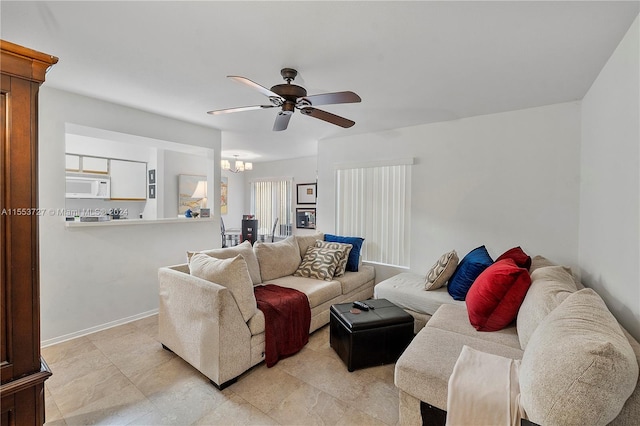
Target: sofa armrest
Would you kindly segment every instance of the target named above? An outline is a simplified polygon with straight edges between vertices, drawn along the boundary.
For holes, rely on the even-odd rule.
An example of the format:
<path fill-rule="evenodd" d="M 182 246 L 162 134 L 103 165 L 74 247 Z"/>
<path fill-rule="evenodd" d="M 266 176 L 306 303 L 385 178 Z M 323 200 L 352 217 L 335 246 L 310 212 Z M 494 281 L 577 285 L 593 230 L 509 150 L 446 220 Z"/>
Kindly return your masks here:
<path fill-rule="evenodd" d="M 192 276 L 184 271 L 183 265 L 160 268 L 158 272 L 159 284 L 159 335 L 161 343 L 189 363 L 219 386 L 236 377 L 251 367 L 250 360 L 250 344 L 251 334 L 230 291 L 223 286 Z"/>

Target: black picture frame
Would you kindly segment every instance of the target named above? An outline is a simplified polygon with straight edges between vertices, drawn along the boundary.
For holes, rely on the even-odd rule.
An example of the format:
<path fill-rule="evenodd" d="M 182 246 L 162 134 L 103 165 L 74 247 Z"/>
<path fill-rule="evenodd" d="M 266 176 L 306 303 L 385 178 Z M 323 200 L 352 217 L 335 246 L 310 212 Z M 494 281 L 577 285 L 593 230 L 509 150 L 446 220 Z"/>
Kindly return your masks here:
<path fill-rule="evenodd" d="M 150 169 L 149 171 L 148 169 L 148 174 L 149 184 L 155 184 L 156 182 L 156 170 L 154 169 Z"/>
<path fill-rule="evenodd" d="M 312 205 L 316 204 L 317 196 L 317 183 L 304 183 L 300 184 L 297 184 L 297 194 L 296 200 L 298 205 L 312 204 Z"/>
<path fill-rule="evenodd" d="M 156 185 L 149 185 L 149 191 L 148 198 L 151 199 L 155 199 L 156 197 Z"/>
<path fill-rule="evenodd" d="M 296 229 L 316 229 L 316 208 L 296 208 Z"/>

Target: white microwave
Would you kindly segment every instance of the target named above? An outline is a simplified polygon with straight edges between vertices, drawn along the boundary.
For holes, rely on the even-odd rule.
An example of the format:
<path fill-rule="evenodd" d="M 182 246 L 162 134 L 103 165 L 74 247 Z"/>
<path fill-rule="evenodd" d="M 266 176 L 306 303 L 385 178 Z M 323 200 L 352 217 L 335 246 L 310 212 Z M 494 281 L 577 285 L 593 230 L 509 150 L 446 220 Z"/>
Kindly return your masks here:
<path fill-rule="evenodd" d="M 110 179 L 107 177 L 84 177 L 66 176 L 66 198 L 91 198 L 106 199 L 110 198 Z"/>

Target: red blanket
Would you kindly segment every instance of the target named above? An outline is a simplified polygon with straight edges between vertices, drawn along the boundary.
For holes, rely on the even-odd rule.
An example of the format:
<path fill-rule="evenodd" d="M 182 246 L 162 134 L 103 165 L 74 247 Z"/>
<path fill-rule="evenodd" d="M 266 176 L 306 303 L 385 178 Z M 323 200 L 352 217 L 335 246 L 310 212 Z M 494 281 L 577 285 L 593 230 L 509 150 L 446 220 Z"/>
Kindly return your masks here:
<path fill-rule="evenodd" d="M 263 286 L 258 286 L 254 288 L 258 308 L 265 314 L 265 359 L 267 367 L 271 367 L 277 363 L 279 359 L 283 359 L 296 353 L 308 342 L 311 314 L 308 300 L 305 294 L 294 289 L 286 288 L 271 284 Z"/>

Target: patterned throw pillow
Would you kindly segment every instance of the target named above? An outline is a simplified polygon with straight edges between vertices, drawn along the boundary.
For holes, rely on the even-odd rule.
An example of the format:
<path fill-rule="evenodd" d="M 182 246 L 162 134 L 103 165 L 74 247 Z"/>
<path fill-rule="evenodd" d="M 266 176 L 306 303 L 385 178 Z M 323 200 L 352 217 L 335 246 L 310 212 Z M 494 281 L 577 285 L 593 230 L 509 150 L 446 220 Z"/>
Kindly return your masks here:
<path fill-rule="evenodd" d="M 312 246 L 308 248 L 303 261 L 293 275 L 303 277 L 313 278 L 322 280 L 331 281 L 334 275 L 337 266 L 343 256 L 343 249 L 331 249 L 315 247 Z"/>
<path fill-rule="evenodd" d="M 455 250 L 449 252 L 442 255 L 431 269 L 428 271 L 425 284 L 425 290 L 434 290 L 439 288 L 446 284 L 454 272 L 458 264 L 459 259 Z"/>
<path fill-rule="evenodd" d="M 315 247 L 331 249 L 339 249 L 343 251 L 343 256 L 338 264 L 334 273 L 334 276 L 337 277 L 343 276 L 345 273 L 349 254 L 353 246 L 350 244 L 339 243 L 317 240 L 315 243 Z"/>

